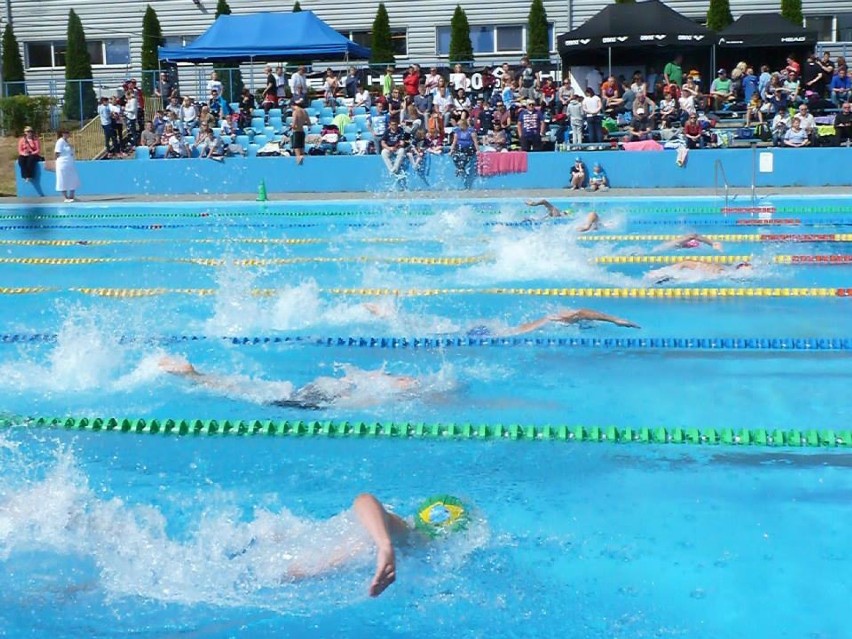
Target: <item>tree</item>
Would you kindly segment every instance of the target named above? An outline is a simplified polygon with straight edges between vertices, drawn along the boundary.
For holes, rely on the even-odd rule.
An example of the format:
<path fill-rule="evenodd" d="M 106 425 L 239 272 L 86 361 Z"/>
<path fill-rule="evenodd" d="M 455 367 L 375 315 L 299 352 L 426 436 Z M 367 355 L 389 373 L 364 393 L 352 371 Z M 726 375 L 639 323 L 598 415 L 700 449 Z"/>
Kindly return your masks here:
<path fill-rule="evenodd" d="M 156 79 L 155 72 L 159 69 L 158 58 L 158 47 L 164 45 L 164 40 L 160 23 L 154 9 L 148 4 L 143 18 L 142 31 L 141 65 L 142 69 L 142 90 L 147 95 L 153 95 Z"/>
<path fill-rule="evenodd" d="M 4 96 L 22 95 L 26 93 L 24 82 L 25 78 L 23 64 L 19 46 L 13 31 L 12 24 L 7 22 L 3 35 L 2 42 L 2 78 L 5 85 Z"/>
<path fill-rule="evenodd" d="M 449 62 L 472 62 L 474 59 L 472 42 L 470 36 L 470 26 L 465 11 L 457 4 L 451 23 L 451 33 L 449 49 Z"/>
<path fill-rule="evenodd" d="M 222 65 L 213 67 L 217 73 L 219 80 L 223 86 L 223 96 L 227 102 L 237 102 L 240 96 L 243 88 L 243 82 L 240 69 Z M 216 20 L 223 15 L 231 15 L 231 9 L 226 0 L 218 0 L 215 15 Z"/>
<path fill-rule="evenodd" d="M 617 4 L 622 4 L 635 3 L 636 0 L 615 0 Z"/>
<path fill-rule="evenodd" d="M 550 58 L 549 37 L 549 28 L 546 11 L 542 0 L 532 0 L 528 18 L 528 28 L 527 57 L 531 60 L 546 60 Z"/>
<path fill-rule="evenodd" d="M 709 29 L 715 31 L 720 31 L 732 23 L 733 19 L 730 9 L 729 0 L 710 0 L 709 7 L 707 13 L 707 19 L 706 24 Z"/>
<path fill-rule="evenodd" d="M 782 16 L 799 26 L 803 24 L 804 19 L 803 17 L 801 0 L 782 0 L 781 5 L 781 12 Z"/>
<path fill-rule="evenodd" d="M 379 4 L 372 28 L 370 64 L 393 64 L 395 61 L 389 18 L 387 11 L 383 2 Z"/>
<path fill-rule="evenodd" d="M 67 120 L 83 120 L 94 116 L 96 109 L 96 97 L 93 89 L 91 60 L 82 23 L 72 8 L 69 12 L 67 32 L 67 42 L 65 56 L 65 72 L 66 84 L 63 103 L 63 111 Z"/>
<path fill-rule="evenodd" d="M 296 0 L 296 1 L 293 7 L 292 12 L 301 12 L 302 10 L 299 0 Z"/>

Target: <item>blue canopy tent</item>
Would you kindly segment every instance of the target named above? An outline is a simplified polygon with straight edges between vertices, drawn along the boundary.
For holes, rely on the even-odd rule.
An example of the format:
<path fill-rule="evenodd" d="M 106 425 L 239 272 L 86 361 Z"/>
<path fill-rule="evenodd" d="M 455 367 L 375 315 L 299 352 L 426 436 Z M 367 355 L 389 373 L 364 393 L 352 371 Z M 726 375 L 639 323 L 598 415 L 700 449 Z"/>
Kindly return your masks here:
<path fill-rule="evenodd" d="M 264 12 L 245 15 L 221 15 L 207 31 L 186 47 L 176 48 L 159 47 L 158 52 L 159 60 L 167 62 L 282 61 L 293 59 L 331 60 L 336 59 L 369 59 L 370 50 L 353 42 L 336 31 L 310 11 L 280 13 Z"/>

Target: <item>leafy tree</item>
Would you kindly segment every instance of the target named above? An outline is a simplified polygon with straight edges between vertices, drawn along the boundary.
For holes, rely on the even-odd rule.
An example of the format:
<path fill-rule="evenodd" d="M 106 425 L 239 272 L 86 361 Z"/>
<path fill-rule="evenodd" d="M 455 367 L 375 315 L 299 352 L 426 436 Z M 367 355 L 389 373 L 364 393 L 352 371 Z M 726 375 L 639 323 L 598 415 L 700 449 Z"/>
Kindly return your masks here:
<path fill-rule="evenodd" d="M 548 33 L 549 29 L 546 11 L 542 0 L 532 0 L 528 18 L 528 31 L 527 56 L 532 60 L 544 60 L 549 59 L 550 54 Z"/>
<path fill-rule="evenodd" d="M 472 62 L 474 59 L 473 48 L 470 36 L 470 26 L 465 11 L 457 4 L 451 23 L 451 33 L 449 49 L 449 60 L 451 63 L 456 62 Z"/>
<path fill-rule="evenodd" d="M 69 12 L 67 32 L 67 43 L 65 57 L 65 71 L 66 85 L 64 94 L 63 111 L 67 120 L 83 120 L 94 116 L 96 109 L 96 97 L 93 89 L 91 60 L 82 23 L 72 8 Z"/>
<path fill-rule="evenodd" d="M 24 82 L 25 78 L 23 64 L 19 46 L 13 31 L 11 23 L 7 22 L 3 35 L 2 42 L 2 78 L 5 84 L 5 96 L 21 95 L 26 93 Z"/>
<path fill-rule="evenodd" d="M 243 82 L 239 68 L 234 68 L 228 65 L 218 65 L 213 67 L 218 75 L 219 80 L 223 86 L 223 96 L 227 102 L 236 102 L 240 97 L 243 87 Z M 216 8 L 215 18 L 217 19 L 223 15 L 230 15 L 232 12 L 227 0 L 218 0 Z"/>
<path fill-rule="evenodd" d="M 781 5 L 781 15 L 800 27 L 804 21 L 802 10 L 802 4 L 801 0 L 782 0 Z"/>
<path fill-rule="evenodd" d="M 714 31 L 720 31 L 732 23 L 733 19 L 730 9 L 729 0 L 710 0 L 709 7 L 707 13 L 707 27 Z"/>
<path fill-rule="evenodd" d="M 378 6 L 372 29 L 370 64 L 393 64 L 395 60 L 394 52 L 388 13 L 382 1 Z"/>
<path fill-rule="evenodd" d="M 296 1 L 293 7 L 292 12 L 301 12 L 302 10 L 299 0 L 296 0 Z"/>
<path fill-rule="evenodd" d="M 164 45 L 164 40 L 160 23 L 154 9 L 148 4 L 143 18 L 142 31 L 141 65 L 142 69 L 142 90 L 147 95 L 153 95 L 156 78 L 156 72 L 159 68 L 158 61 L 158 47 Z"/>

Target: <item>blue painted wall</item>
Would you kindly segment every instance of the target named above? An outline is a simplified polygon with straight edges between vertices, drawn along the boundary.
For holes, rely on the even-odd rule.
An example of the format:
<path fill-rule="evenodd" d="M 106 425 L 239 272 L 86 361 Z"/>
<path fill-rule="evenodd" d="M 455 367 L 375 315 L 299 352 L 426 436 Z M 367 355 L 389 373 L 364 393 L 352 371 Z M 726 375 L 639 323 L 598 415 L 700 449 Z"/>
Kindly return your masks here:
<path fill-rule="evenodd" d="M 79 195 L 147 195 L 233 193 L 255 193 L 262 179 L 269 193 L 304 192 L 383 192 L 395 186 L 379 156 L 311 156 L 299 167 L 292 158 L 229 158 L 221 162 L 200 159 L 172 160 L 81 161 L 77 163 L 82 185 Z M 530 153 L 528 173 L 475 179 L 472 187 L 478 189 L 562 189 L 568 184 L 568 173 L 574 157 L 579 155 L 589 168 L 597 161 L 604 167 L 614 188 L 714 187 L 714 162 L 720 160 L 731 187 L 747 187 L 751 185 L 753 152 L 745 149 L 691 151 L 686 167 L 677 167 L 673 151 L 649 152 L 604 151 L 584 153 Z M 756 173 L 758 186 L 852 186 L 852 148 L 820 148 L 816 149 L 758 149 L 773 155 L 773 173 Z M 408 187 L 413 190 L 459 190 L 461 183 L 448 156 L 432 158 L 427 185 L 414 175 L 408 176 Z M 55 196 L 55 174 L 40 170 L 33 182 L 25 183 L 18 174 L 17 191 L 20 197 Z"/>

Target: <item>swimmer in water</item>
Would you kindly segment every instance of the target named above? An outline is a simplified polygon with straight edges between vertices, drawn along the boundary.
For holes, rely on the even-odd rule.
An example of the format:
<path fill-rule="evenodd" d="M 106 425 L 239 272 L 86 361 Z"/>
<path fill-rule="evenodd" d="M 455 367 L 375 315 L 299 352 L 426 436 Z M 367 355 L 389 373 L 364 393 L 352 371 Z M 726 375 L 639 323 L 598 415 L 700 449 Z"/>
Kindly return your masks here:
<path fill-rule="evenodd" d="M 652 252 L 658 252 L 675 249 L 694 249 L 706 245 L 711 247 L 717 251 L 722 251 L 723 248 L 721 243 L 713 241 L 696 233 L 692 233 L 683 236 L 675 240 L 663 243 L 654 248 Z"/>
<path fill-rule="evenodd" d="M 261 403 L 267 405 L 317 410 L 327 408 L 336 402 L 350 398 L 354 392 L 367 383 L 376 384 L 395 394 L 412 393 L 419 388 L 419 380 L 413 377 L 391 375 L 380 370 L 367 372 L 360 376 L 346 374 L 342 377 L 334 377 L 322 376 L 294 390 L 285 391 L 285 387 L 290 385 L 285 382 L 264 382 L 257 380 L 247 381 L 238 377 L 209 375 L 199 372 L 187 359 L 164 357 L 159 360 L 159 367 L 165 372 L 185 378 L 194 384 L 227 394 L 248 398 L 261 395 L 271 395 L 277 392 L 284 396 L 264 398 Z M 361 393 L 376 402 L 380 401 L 380 397 L 375 394 Z"/>
<path fill-rule="evenodd" d="M 548 212 L 547 217 L 550 218 L 567 217 L 573 215 L 573 212 L 569 210 L 563 211 L 556 207 L 546 199 L 538 200 L 526 200 L 527 206 L 544 206 Z M 597 213 L 593 211 L 587 214 L 582 223 L 577 226 L 576 231 L 583 233 L 593 230 L 597 230 L 600 226 L 600 219 Z"/>
<path fill-rule="evenodd" d="M 713 277 L 724 277 L 735 278 L 751 271 L 753 267 L 749 262 L 740 262 L 734 265 L 727 265 L 696 260 L 683 260 L 658 269 L 650 270 L 644 278 L 653 280 L 655 284 L 660 284 L 677 281 L 682 273 L 689 272 L 703 274 Z"/>

